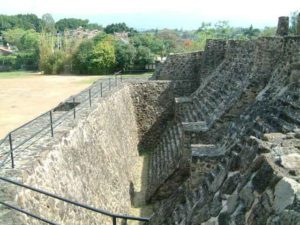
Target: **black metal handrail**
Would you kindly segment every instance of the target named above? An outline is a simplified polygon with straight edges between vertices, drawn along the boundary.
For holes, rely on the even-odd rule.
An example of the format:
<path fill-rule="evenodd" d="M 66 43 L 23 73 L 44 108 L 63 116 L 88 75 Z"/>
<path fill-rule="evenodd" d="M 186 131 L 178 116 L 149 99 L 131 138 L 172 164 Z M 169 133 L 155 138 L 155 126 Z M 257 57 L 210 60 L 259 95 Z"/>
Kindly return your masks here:
<path fill-rule="evenodd" d="M 60 224 L 56 223 L 50 221 L 46 219 L 31 213 L 25 210 L 14 206 L 4 202 L 0 201 L 0 205 L 1 204 L 7 207 L 15 210 L 22 213 L 27 215 L 36 219 L 44 222 L 45 223 L 52 225 L 58 225 Z"/>
<path fill-rule="evenodd" d="M 113 222 L 113 225 L 116 225 L 116 220 L 119 219 L 132 220 L 144 222 L 149 222 L 150 220 L 150 218 L 142 217 L 138 217 L 126 215 L 112 213 L 108 211 L 89 206 L 85 204 L 80 203 L 75 201 L 70 200 L 59 196 L 46 191 L 41 190 L 15 181 L 0 176 L 0 180 L 28 189 L 47 196 L 54 198 L 73 205 L 89 210 L 111 217 Z"/>

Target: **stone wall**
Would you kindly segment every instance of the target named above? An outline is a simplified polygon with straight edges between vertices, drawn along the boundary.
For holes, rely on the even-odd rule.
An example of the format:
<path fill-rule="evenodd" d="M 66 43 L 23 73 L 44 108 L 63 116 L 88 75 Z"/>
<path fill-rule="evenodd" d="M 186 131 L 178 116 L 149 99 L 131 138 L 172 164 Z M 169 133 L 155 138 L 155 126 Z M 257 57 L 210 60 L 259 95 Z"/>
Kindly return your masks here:
<path fill-rule="evenodd" d="M 233 76 L 240 74 L 238 69 L 245 67 L 245 75 L 249 75 L 247 88 L 244 93 L 251 92 L 250 96 L 241 98 L 242 103 L 236 102 L 232 109 L 224 113 L 220 120 L 218 128 L 211 131 L 199 130 L 192 130 L 183 124 L 185 139 L 192 139 L 196 133 L 208 133 L 205 142 L 200 138 L 190 145 L 191 165 L 190 177 L 186 181 L 182 179 L 182 185 L 167 198 L 156 202 L 156 216 L 152 219 L 151 224 L 202 224 L 206 225 L 247 224 L 266 224 L 270 225 L 297 224 L 300 217 L 299 202 L 300 198 L 299 167 L 299 128 L 300 90 L 297 57 L 300 51 L 300 37 L 295 37 L 263 38 L 245 45 L 234 41 L 229 43 L 224 61 L 220 65 L 210 76 L 214 76 L 214 81 L 223 74 L 213 74 L 225 68 Z M 256 46 L 251 52 L 252 56 L 243 57 L 248 51 L 246 47 Z M 210 138 L 218 133 L 220 129 L 225 131 L 217 138 Z M 229 55 L 233 59 L 237 52 L 239 60 L 226 60 Z M 197 113 L 206 105 L 210 105 L 209 101 L 199 107 Z M 217 93 L 222 91 L 222 86 L 215 87 Z M 211 108 L 208 112 L 214 116 L 215 110 Z M 243 46 L 244 51 L 234 48 Z M 203 94 L 201 100 L 208 96 Z M 224 86 L 228 85 L 224 81 Z M 255 87 L 256 83 L 260 87 Z"/>
<path fill-rule="evenodd" d="M 139 140 L 140 138 L 139 146 L 140 152 L 146 152 L 150 150 L 157 145 L 157 141 L 167 125 L 167 121 L 172 119 L 174 115 L 173 105 L 174 103 L 174 99 L 173 86 L 171 82 L 145 82 L 141 83 L 131 84 L 131 94 L 135 107 L 135 111 L 137 120 L 138 128 Z"/>
<path fill-rule="evenodd" d="M 101 100 L 87 118 L 79 121 L 75 127 L 63 136 L 60 142 L 44 149 L 35 157 L 33 161 L 23 162 L 22 170 L 6 170 L 6 176 L 23 182 L 27 184 L 73 200 L 117 213 L 129 213 L 131 201 L 129 191 L 130 181 L 134 180 L 135 166 L 138 160 L 138 127 L 136 122 L 135 113 L 129 86 L 125 87 L 108 97 Z M 13 204 L 17 202 L 18 206 L 43 217 L 61 224 L 111 224 L 111 219 L 85 210 L 74 207 L 33 192 L 10 185 L 1 184 L 1 198 Z M 39 221 L 25 217 L 12 211 L 1 208 L 0 219 L 0 224 L 40 224 Z"/>
<path fill-rule="evenodd" d="M 157 145 L 157 141 L 168 125 L 168 121 L 173 120 L 174 116 L 174 98 L 180 96 L 190 95 L 197 87 L 194 83 L 187 80 L 180 80 L 176 81 L 152 81 L 136 83 L 130 85 L 131 89 L 131 94 L 135 108 L 135 110 L 138 126 L 139 137 L 140 141 L 139 144 L 139 148 L 140 152 L 146 152 L 151 150 Z"/>
<path fill-rule="evenodd" d="M 155 80 L 197 80 L 197 73 L 199 69 L 202 53 L 201 51 L 197 52 L 185 53 L 175 54 L 171 54 L 167 57 L 166 61 L 159 65 L 158 70 L 157 68 L 153 76 Z"/>

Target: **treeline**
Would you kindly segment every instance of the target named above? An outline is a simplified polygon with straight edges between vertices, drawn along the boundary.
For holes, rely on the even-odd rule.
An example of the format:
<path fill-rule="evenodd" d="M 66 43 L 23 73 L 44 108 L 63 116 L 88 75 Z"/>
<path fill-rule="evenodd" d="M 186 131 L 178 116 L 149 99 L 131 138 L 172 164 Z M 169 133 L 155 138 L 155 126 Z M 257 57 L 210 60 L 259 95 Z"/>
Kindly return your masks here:
<path fill-rule="evenodd" d="M 118 70 L 144 69 L 146 65 L 151 64 L 157 59 L 161 59 L 171 53 L 186 52 L 200 50 L 204 49 L 205 43 L 207 39 L 254 39 L 261 36 L 271 36 L 275 35 L 276 27 L 267 27 L 263 29 L 258 29 L 251 26 L 247 28 L 238 28 L 230 26 L 228 22 L 222 21 L 214 24 L 206 23 L 202 23 L 199 29 L 191 31 L 165 29 L 161 30 L 155 29 L 139 32 L 123 23 L 111 24 L 105 27 L 85 20 L 73 18 L 65 18 L 56 22 L 50 14 L 46 14 L 39 18 L 35 15 L 30 14 L 26 15 L 18 15 L 12 16 L 0 15 L 0 34 L 2 38 L 0 41 L 5 46 L 9 44 L 14 52 L 12 55 L 0 55 L 0 66 L 12 69 L 21 69 L 40 70 L 47 74 L 71 73 L 84 74 L 103 74 Z M 291 24 L 290 29 L 291 34 L 295 33 L 296 19 L 299 12 L 293 12 L 290 19 Z M 84 34 L 80 35 L 71 32 L 81 27 Z M 90 32 L 94 35 L 89 36 Z"/>

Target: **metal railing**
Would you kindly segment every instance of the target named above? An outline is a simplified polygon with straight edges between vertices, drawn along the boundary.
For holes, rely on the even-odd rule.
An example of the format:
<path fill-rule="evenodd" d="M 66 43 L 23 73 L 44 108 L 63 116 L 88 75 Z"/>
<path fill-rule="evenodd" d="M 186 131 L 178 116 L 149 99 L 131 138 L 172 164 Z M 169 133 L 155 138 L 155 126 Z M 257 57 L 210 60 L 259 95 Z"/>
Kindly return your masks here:
<path fill-rule="evenodd" d="M 103 97 L 105 93 L 109 92 L 113 87 L 117 87 L 123 80 L 122 76 L 119 72 L 114 74 L 114 78 L 109 78 L 105 80 L 100 79 L 96 81 L 90 86 L 82 91 L 78 94 L 70 97 L 61 103 L 57 106 L 46 112 L 42 114 L 36 118 L 13 130 L 0 141 L 0 168 L 6 163 L 10 160 L 11 162 L 11 167 L 14 168 L 15 166 L 15 153 L 21 146 L 28 147 L 41 138 L 50 134 L 53 138 L 55 134 L 55 128 L 67 119 L 70 118 L 76 119 L 80 110 L 85 109 L 92 106 L 94 99 L 98 97 Z"/>
<path fill-rule="evenodd" d="M 65 198 L 51 193 L 40 189 L 23 184 L 0 176 L 0 180 L 20 187 L 33 191 L 64 202 L 72 205 L 104 215 L 109 217 L 112 219 L 112 223 L 113 225 L 117 225 L 117 219 L 123 219 L 126 225 L 129 220 L 144 222 L 147 223 L 150 221 L 150 218 L 143 217 L 139 217 L 127 215 L 112 213 L 108 211 L 101 209 L 97 208 L 84 204 L 71 200 Z M 30 216 L 36 219 L 40 220 L 49 224 L 57 224 L 41 217 L 33 214 L 29 212 L 1 201 L 0 200 L 0 204 L 1 204 L 9 208 L 13 209 Z"/>

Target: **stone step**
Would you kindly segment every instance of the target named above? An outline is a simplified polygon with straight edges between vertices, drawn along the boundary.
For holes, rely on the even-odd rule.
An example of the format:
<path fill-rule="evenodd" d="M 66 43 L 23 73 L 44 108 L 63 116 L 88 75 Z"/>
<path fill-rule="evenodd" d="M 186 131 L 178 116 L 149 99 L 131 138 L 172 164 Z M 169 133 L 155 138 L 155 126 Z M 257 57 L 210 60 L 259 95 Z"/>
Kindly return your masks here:
<path fill-rule="evenodd" d="M 220 157 L 224 156 L 225 153 L 223 149 L 219 148 L 214 145 L 196 144 L 192 144 L 191 147 L 192 157 L 202 158 L 203 157 L 209 158 Z"/>
<path fill-rule="evenodd" d="M 197 122 L 182 122 L 183 129 L 186 131 L 193 132 L 206 132 L 208 129 L 208 127 L 205 121 L 199 121 Z"/>
<path fill-rule="evenodd" d="M 207 112 L 205 107 L 204 107 L 202 102 L 200 101 L 195 101 L 195 109 L 198 114 L 198 119 L 204 121 L 206 121 L 208 119 L 209 115 L 209 113 Z"/>

